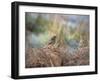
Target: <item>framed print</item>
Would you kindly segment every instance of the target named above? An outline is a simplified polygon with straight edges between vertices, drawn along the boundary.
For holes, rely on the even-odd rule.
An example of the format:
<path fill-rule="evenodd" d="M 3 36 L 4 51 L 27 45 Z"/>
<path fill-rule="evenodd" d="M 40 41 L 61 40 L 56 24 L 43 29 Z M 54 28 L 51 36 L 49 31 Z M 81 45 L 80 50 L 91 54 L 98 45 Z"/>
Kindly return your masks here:
<path fill-rule="evenodd" d="M 21 2 L 12 2 L 12 42 L 11 69 L 11 77 L 15 79 L 34 78 L 50 77 L 65 76 L 80 75 L 93 74 L 97 74 L 97 7 L 95 6 L 89 6 L 71 5 L 42 3 Z"/>

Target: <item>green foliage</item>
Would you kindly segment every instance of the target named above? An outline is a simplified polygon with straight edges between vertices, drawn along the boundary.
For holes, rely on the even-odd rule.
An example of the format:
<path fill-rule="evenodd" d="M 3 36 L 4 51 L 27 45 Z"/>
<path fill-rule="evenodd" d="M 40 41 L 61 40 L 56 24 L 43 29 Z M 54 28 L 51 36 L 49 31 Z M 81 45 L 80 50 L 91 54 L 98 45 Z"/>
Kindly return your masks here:
<path fill-rule="evenodd" d="M 57 36 L 55 44 L 56 47 L 64 46 L 65 44 L 65 34 L 64 27 L 61 26 L 61 28 L 60 26 L 56 35 Z"/>
<path fill-rule="evenodd" d="M 47 20 L 46 19 L 41 16 L 43 15 L 40 15 L 36 18 L 35 23 L 36 24 L 39 26 L 43 26 L 42 27 L 46 26 Z"/>
<path fill-rule="evenodd" d="M 58 15 L 51 16 L 51 18 L 47 19 L 45 17 L 45 13 L 44 15 L 42 14 L 37 14 L 37 16 L 35 18 L 31 16 L 33 15 L 26 13 L 26 17 L 25 15 L 26 21 L 25 19 L 26 25 L 26 30 L 28 30 L 32 32 L 37 35 L 39 35 L 38 38 L 39 36 L 39 40 L 42 40 L 39 42 L 43 45 L 45 45 L 49 40 L 51 38 L 54 36 L 56 36 L 56 39 L 54 45 L 56 47 L 64 46 L 64 45 L 68 46 L 67 42 L 71 40 L 75 40 L 79 42 L 80 42 L 81 45 L 79 46 L 84 46 L 82 47 L 89 45 L 89 31 L 87 32 L 88 31 L 83 31 L 85 30 L 83 29 L 88 30 L 85 22 L 84 21 L 80 21 L 78 26 L 77 27 L 73 27 L 66 25 L 68 24 L 64 25 L 61 23 L 63 23 L 62 20 L 63 20 L 62 16 Z"/>
<path fill-rule="evenodd" d="M 77 40 L 78 42 L 80 40 L 81 36 L 79 32 L 75 32 L 73 35 L 73 39 Z"/>

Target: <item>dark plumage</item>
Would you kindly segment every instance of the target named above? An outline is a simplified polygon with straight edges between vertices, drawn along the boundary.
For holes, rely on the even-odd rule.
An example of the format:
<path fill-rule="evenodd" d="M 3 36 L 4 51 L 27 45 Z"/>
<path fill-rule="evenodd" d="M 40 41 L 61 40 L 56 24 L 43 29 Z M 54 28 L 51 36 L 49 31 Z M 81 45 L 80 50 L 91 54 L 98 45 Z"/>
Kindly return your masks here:
<path fill-rule="evenodd" d="M 54 44 L 56 40 L 56 36 L 54 36 L 50 39 L 49 44 Z"/>

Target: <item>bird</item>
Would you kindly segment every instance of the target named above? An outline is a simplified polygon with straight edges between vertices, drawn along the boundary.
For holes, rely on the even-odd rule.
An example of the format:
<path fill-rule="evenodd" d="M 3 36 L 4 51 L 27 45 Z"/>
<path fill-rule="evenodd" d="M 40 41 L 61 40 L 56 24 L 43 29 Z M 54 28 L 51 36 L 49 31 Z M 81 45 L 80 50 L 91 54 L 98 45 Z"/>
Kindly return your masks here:
<path fill-rule="evenodd" d="M 55 44 L 56 38 L 56 36 L 53 36 L 49 41 L 48 45 L 49 44 Z"/>

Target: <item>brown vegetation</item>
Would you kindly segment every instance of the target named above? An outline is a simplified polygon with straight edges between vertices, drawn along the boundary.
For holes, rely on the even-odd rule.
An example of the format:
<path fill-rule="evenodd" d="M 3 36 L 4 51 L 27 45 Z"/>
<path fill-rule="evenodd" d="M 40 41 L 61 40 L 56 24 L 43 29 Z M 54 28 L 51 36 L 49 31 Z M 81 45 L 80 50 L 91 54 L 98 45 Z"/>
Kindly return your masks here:
<path fill-rule="evenodd" d="M 81 48 L 76 51 L 75 54 L 70 54 L 64 49 L 66 49 L 65 47 L 61 48 L 56 48 L 52 45 L 49 45 L 43 48 L 30 48 L 27 50 L 26 51 L 26 59 L 25 57 L 26 64 L 26 68 L 42 67 L 51 67 L 56 66 L 54 67 L 59 66 L 67 66 L 82 65 L 88 65 L 89 63 L 89 48 L 87 47 Z"/>

